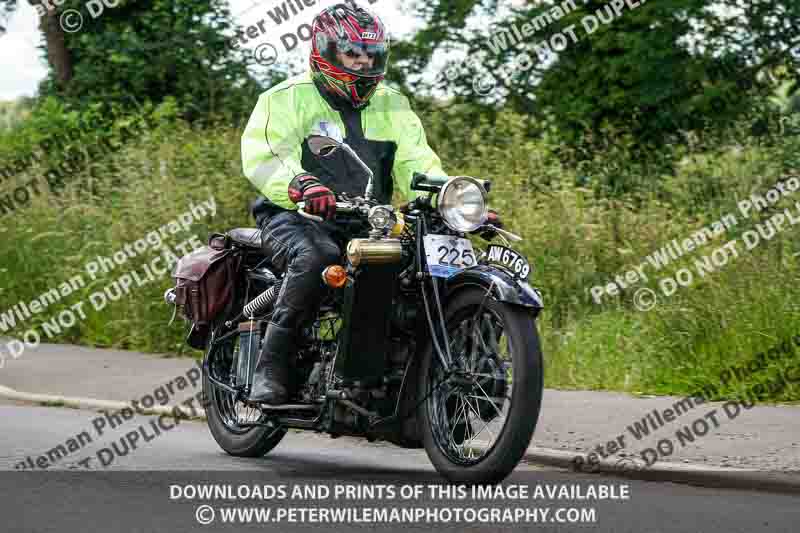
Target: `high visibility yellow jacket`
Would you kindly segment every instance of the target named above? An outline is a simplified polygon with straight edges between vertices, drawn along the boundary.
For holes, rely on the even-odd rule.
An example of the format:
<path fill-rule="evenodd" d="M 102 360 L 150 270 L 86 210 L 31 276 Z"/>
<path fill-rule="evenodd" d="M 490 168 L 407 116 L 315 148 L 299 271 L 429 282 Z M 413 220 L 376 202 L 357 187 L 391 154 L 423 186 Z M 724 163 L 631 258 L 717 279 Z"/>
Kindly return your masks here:
<path fill-rule="evenodd" d="M 414 172 L 443 176 L 440 159 L 429 146 L 420 120 L 410 107 L 408 99 L 400 92 L 381 84 L 371 98 L 367 107 L 357 111 L 323 96 L 308 72 L 282 82 L 261 94 L 244 131 L 241 144 L 243 169 L 245 175 L 270 202 L 285 209 L 296 209 L 295 204 L 288 197 L 289 182 L 299 174 L 312 173 L 336 193 L 345 192 L 351 196 L 362 195 L 367 179 L 345 161 L 320 162 L 309 150 L 306 138 L 321 122 L 334 125 L 343 133 L 345 140 L 374 171 L 374 195 L 383 203 L 389 203 L 395 187 L 409 201 L 417 195 L 409 187 Z"/>

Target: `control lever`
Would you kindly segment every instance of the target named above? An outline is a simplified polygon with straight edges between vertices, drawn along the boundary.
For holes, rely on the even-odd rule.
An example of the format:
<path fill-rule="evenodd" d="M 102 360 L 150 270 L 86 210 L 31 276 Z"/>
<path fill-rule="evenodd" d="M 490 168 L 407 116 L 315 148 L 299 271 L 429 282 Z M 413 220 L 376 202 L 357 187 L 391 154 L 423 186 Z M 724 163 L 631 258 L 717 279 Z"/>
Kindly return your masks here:
<path fill-rule="evenodd" d="M 322 217 L 315 215 L 309 213 L 304 210 L 305 202 L 297 202 L 298 210 L 298 214 L 306 218 L 319 222 L 323 222 L 324 220 Z"/>
<path fill-rule="evenodd" d="M 483 227 L 487 227 L 501 235 L 513 241 L 519 242 L 523 240 L 523 238 L 513 233 L 503 229 L 497 227 L 491 224 L 487 224 Z"/>

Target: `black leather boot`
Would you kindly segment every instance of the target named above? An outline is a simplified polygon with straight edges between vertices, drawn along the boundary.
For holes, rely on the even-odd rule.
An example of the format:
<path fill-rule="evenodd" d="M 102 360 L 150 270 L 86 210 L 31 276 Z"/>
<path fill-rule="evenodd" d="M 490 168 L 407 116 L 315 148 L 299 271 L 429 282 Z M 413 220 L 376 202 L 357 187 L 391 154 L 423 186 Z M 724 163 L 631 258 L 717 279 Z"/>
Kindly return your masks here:
<path fill-rule="evenodd" d="M 294 345 L 293 339 L 294 335 L 292 330 L 269 323 L 253 378 L 253 383 L 249 400 L 255 403 L 264 403 L 272 405 L 285 404 L 288 398 L 289 378 L 289 357 Z"/>

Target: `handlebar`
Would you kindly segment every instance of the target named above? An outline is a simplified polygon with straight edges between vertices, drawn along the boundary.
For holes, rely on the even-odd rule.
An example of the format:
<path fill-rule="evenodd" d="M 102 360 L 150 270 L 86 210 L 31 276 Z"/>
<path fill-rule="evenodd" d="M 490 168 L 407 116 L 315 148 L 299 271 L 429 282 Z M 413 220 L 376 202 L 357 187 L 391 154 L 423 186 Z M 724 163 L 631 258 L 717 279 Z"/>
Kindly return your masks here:
<path fill-rule="evenodd" d="M 336 201 L 336 213 L 347 214 L 360 214 L 366 217 L 369 213 L 370 206 L 367 204 L 359 204 L 348 201 Z M 321 223 L 324 219 L 319 216 L 311 214 L 304 210 L 305 202 L 297 202 L 298 210 L 298 214 L 304 217 Z"/>

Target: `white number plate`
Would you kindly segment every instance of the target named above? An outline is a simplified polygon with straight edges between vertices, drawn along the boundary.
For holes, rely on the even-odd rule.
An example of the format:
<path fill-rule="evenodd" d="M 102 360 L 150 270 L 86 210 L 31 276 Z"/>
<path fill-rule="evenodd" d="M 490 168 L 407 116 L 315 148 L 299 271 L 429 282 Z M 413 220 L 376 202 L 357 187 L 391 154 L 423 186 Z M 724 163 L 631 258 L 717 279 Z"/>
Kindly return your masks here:
<path fill-rule="evenodd" d="M 490 245 L 486 256 L 487 262 L 501 265 L 514 275 L 524 280 L 527 278 L 531 270 L 529 263 L 525 257 L 519 253 L 507 247 L 499 245 Z"/>
<path fill-rule="evenodd" d="M 478 264 L 471 242 L 467 239 L 445 235 L 425 235 L 424 240 L 424 246 L 429 272 L 434 276 L 447 278 L 466 268 Z"/>

